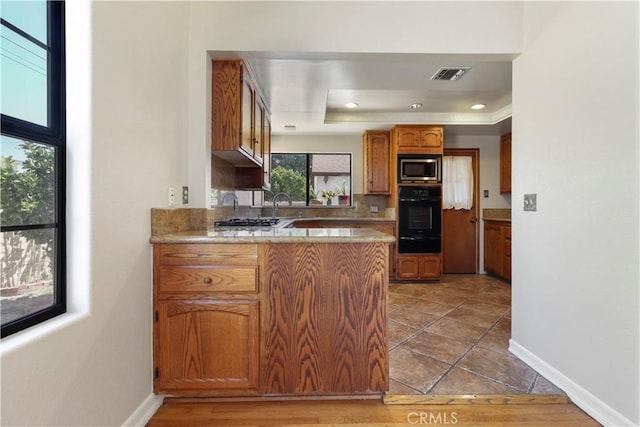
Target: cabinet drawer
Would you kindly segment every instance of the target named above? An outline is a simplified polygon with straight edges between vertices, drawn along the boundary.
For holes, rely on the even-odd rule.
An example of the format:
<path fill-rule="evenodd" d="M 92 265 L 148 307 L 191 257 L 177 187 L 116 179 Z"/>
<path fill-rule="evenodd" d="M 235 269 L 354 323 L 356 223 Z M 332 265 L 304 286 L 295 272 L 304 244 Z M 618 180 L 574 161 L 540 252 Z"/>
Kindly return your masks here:
<path fill-rule="evenodd" d="M 207 264 L 238 265 L 249 266 L 257 266 L 257 245 L 253 244 L 163 244 L 154 246 L 155 257 L 160 265 L 187 265 L 189 264 L 201 266 Z"/>
<path fill-rule="evenodd" d="M 159 267 L 159 292 L 239 292 L 254 293 L 258 291 L 257 286 L 257 266 L 217 266 L 177 265 Z"/>

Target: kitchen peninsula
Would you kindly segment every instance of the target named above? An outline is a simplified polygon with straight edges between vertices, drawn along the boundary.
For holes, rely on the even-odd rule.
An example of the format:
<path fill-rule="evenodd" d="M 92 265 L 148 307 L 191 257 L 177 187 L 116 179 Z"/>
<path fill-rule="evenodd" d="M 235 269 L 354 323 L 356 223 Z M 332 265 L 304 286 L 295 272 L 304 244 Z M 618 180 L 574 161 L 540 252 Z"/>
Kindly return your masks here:
<path fill-rule="evenodd" d="M 169 212 L 170 220 L 166 220 L 167 210 L 153 210 L 152 215 L 152 242 L 154 253 L 154 391 L 158 394 L 186 396 L 301 396 L 380 395 L 388 389 L 387 295 L 389 247 L 394 241 L 394 237 L 376 230 L 364 228 L 302 228 L 268 227 L 240 230 L 207 229 L 206 210 L 185 210 L 184 215 Z"/>

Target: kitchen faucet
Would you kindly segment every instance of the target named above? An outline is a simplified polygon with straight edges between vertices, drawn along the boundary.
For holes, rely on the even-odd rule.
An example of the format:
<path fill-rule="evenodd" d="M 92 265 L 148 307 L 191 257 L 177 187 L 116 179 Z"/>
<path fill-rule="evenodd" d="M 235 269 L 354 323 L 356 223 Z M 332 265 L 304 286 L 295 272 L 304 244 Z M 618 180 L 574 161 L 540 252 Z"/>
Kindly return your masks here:
<path fill-rule="evenodd" d="M 233 212 L 237 211 L 238 205 L 238 199 L 235 193 L 231 192 L 226 192 L 223 196 L 219 201 L 218 205 L 220 206 L 224 206 L 225 201 L 229 195 L 230 196 L 231 196 L 233 200 Z"/>
<path fill-rule="evenodd" d="M 275 219 L 277 215 L 277 210 L 278 206 L 277 203 L 277 199 L 282 196 L 283 197 L 287 199 L 288 201 L 289 206 L 292 206 L 292 200 L 290 196 L 286 193 L 282 192 L 280 193 L 276 193 L 273 197 L 273 208 L 272 217 Z"/>

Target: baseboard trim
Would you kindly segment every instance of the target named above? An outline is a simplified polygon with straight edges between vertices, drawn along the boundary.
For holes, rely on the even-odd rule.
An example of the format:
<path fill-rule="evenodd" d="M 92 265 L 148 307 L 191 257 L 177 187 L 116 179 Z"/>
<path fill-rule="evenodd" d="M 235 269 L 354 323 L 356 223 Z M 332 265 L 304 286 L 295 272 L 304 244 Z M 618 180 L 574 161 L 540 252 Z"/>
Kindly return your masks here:
<path fill-rule="evenodd" d="M 122 425 L 122 427 L 144 427 L 160 407 L 163 402 L 163 397 L 152 393 L 147 397 L 131 415 Z"/>
<path fill-rule="evenodd" d="M 566 376 L 552 366 L 513 340 L 512 338 L 509 342 L 509 351 L 512 353 L 566 393 L 574 404 L 583 410 L 597 421 L 605 426 L 612 426 L 621 427 L 626 426 L 633 427 L 635 424 L 601 400 Z"/>

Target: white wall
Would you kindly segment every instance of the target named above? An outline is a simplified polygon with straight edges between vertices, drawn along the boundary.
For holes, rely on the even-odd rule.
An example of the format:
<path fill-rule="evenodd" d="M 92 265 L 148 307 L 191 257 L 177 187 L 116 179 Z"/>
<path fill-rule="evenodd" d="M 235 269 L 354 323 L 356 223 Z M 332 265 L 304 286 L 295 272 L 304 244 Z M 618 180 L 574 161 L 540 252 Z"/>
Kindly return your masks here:
<path fill-rule="evenodd" d="M 70 194 L 69 226 L 71 241 L 69 294 L 72 300 L 71 313 L 48 323 L 2 340 L 2 424 L 16 426 L 111 426 L 122 425 L 145 400 L 151 399 L 152 363 L 150 206 L 166 206 L 167 187 L 180 184 L 178 155 L 186 121 L 188 5 L 179 3 L 94 2 L 91 9 L 83 2 L 67 2 L 68 30 L 71 46 L 87 42 L 88 48 L 80 58 L 77 50 L 69 51 L 69 145 L 69 186 L 79 191 L 86 185 L 89 191 L 78 198 L 78 193 Z M 48 333 L 43 333 L 56 321 L 59 327 Z M 79 104 L 89 110 L 78 111 Z M 82 105 L 86 97 L 91 104 Z"/>
<path fill-rule="evenodd" d="M 525 45 L 523 55 L 513 62 L 513 169 L 518 171 L 513 177 L 513 351 L 570 394 L 575 402 L 606 425 L 638 425 L 640 421 L 639 315 L 640 287 L 639 215 L 638 92 L 638 38 L 639 6 L 637 2 L 585 2 L 545 3 L 531 2 L 525 7 Z M 521 207 L 524 193 L 537 193 L 538 212 L 523 212 Z"/>
<path fill-rule="evenodd" d="M 206 206 L 210 178 L 210 165 L 201 162 L 211 135 L 207 125 L 211 109 L 206 95 L 210 92 L 210 66 L 206 55 L 206 51 L 305 52 L 410 53 L 473 54 L 513 54 L 521 51 L 522 3 L 513 2 L 331 2 L 329 7 L 327 2 L 212 2 L 200 1 L 191 4 L 189 74 L 189 185 L 192 190 L 194 206 Z"/>
<path fill-rule="evenodd" d="M 479 161 L 479 184 L 480 196 L 479 213 L 481 219 L 482 217 L 482 209 L 487 208 L 511 208 L 511 195 L 500 195 L 500 136 L 494 136 L 447 135 L 445 131 L 445 149 L 452 148 L 477 148 L 480 150 Z M 480 232 L 479 249 L 479 272 L 484 272 L 484 225 L 482 219 L 478 223 Z M 483 190 L 489 190 L 489 195 L 488 199 L 483 197 Z"/>

